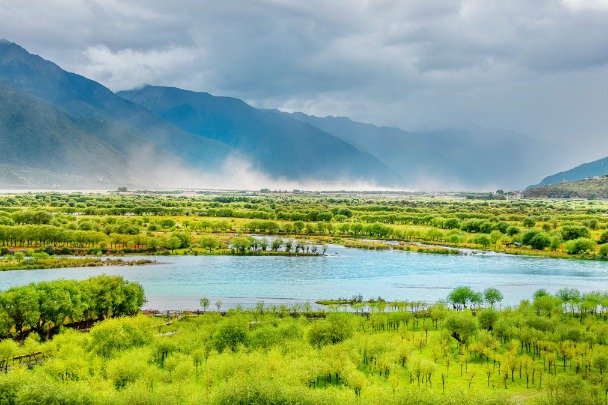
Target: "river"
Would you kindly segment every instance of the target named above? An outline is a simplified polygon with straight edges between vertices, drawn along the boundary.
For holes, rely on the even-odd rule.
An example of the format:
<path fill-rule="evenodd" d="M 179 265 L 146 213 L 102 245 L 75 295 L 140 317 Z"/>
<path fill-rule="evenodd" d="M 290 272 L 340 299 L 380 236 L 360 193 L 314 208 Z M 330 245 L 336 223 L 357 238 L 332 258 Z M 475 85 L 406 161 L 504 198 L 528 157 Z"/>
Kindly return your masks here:
<path fill-rule="evenodd" d="M 463 284 L 479 291 L 491 286 L 498 288 L 504 295 L 503 305 L 514 305 L 523 299 L 530 299 L 535 290 L 543 288 L 552 293 L 563 287 L 573 287 L 582 291 L 608 290 L 608 262 L 569 260 L 505 255 L 501 254 L 443 255 L 396 251 L 377 251 L 353 249 L 330 245 L 325 257 L 247 256 L 172 256 L 148 257 L 158 261 L 155 265 L 15 271 L 0 272 L 0 289 L 35 282 L 58 279 L 82 279 L 101 274 L 119 275 L 130 281 L 138 282 L 144 287 L 147 299 L 146 309 L 172 310 L 199 309 L 199 297 L 209 297 L 212 310 L 217 299 L 222 301 L 222 310 L 239 305 L 249 307 L 262 300 L 268 305 L 274 305 L 311 302 L 320 299 L 347 297 L 362 294 L 365 299 L 381 296 L 388 300 L 416 300 L 432 302 L 445 298 L 452 289 Z"/>

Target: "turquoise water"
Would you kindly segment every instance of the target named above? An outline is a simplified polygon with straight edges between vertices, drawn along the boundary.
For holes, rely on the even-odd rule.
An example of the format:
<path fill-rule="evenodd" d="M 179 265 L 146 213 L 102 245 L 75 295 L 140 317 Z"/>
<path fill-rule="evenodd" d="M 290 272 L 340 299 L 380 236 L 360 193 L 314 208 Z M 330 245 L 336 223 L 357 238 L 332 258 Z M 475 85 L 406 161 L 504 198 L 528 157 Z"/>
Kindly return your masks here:
<path fill-rule="evenodd" d="M 325 257 L 213 256 L 170 256 L 156 257 L 158 264 L 146 266 L 35 270 L 29 271 L 9 271 L 0 273 L 0 289 L 46 280 L 61 279 L 81 279 L 100 274 L 120 275 L 129 280 L 138 282 L 144 287 L 148 301 L 144 308 L 165 310 L 170 309 L 197 309 L 199 297 L 209 297 L 213 310 L 216 300 L 222 300 L 222 310 L 239 304 L 248 307 L 263 299 L 266 305 L 311 302 L 325 298 L 351 297 L 360 293 L 366 298 L 381 296 L 388 300 L 417 300 L 432 302 L 445 298 L 450 290 L 460 285 L 467 285 L 480 291 L 488 287 L 497 287 L 504 295 L 503 305 L 515 305 L 522 299 L 529 299 L 537 289 L 544 288 L 551 292 L 566 287 L 574 287 L 583 291 L 608 290 L 608 262 L 577 261 L 502 255 L 498 254 L 454 255 L 440 255 L 395 251 L 370 251 L 330 246 Z"/>

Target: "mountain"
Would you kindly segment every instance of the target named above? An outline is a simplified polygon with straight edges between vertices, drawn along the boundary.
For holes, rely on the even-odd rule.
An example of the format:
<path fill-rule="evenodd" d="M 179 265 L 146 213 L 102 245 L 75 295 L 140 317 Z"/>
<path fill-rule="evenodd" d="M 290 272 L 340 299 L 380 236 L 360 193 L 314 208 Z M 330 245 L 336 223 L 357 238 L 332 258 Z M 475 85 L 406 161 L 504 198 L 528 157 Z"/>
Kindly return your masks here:
<path fill-rule="evenodd" d="M 23 159 L 18 159 L 18 163 L 32 162 L 49 163 L 51 171 L 61 166 L 70 166 L 88 177 L 94 176 L 152 185 L 156 184 L 155 174 L 162 168 L 181 168 L 213 171 L 218 169 L 233 150 L 224 144 L 186 132 L 164 121 L 143 107 L 121 98 L 100 84 L 77 74 L 66 72 L 53 63 L 31 54 L 18 45 L 5 41 L 0 41 L 0 81 L 4 89 L 10 89 L 5 97 L 22 100 L 18 130 L 9 137 L 5 134 L 2 139 L 5 146 L 20 150 L 23 144 L 42 145 L 45 141 L 45 135 L 41 128 L 57 134 L 62 131 L 62 126 L 70 127 L 71 141 L 63 143 L 66 154 L 71 159 L 82 157 L 71 162 L 54 161 L 53 154 L 44 157 L 44 149 L 23 148 L 21 152 Z M 89 154 L 81 154 L 78 149 L 90 144 L 93 149 L 103 147 L 105 151 L 112 150 L 122 162 L 128 162 L 129 171 L 123 171 L 128 165 L 122 164 L 113 167 L 114 161 L 108 158 L 109 154 L 101 154 L 98 159 L 88 159 Z M 43 126 L 38 120 L 36 109 L 42 106 L 62 119 L 54 123 L 46 121 Z M 2 126 L 6 128 L 18 124 L 14 117 L 5 117 Z M 119 177 L 115 176 L 118 167 L 122 173 Z M 3 108 L 10 102 L 6 99 L 2 103 Z M 27 110 L 30 103 L 33 110 Z"/>
<path fill-rule="evenodd" d="M 491 130 L 476 126 L 416 133 L 404 131 L 398 128 L 382 127 L 353 121 L 345 117 L 317 117 L 294 112 L 291 116 L 317 127 L 345 141 L 350 143 L 380 159 L 404 178 L 405 183 L 423 189 L 429 189 L 429 183 L 438 189 L 489 189 L 504 188 L 513 189 L 522 188 L 548 167 L 540 163 L 538 156 L 550 153 L 558 156 L 559 145 L 547 145 L 533 138 L 509 131 Z"/>
<path fill-rule="evenodd" d="M 47 186 L 68 186 L 60 174 L 68 175 L 71 184 L 77 183 L 80 187 L 88 187 L 96 183 L 107 184 L 114 182 L 129 182 L 128 177 L 123 175 L 128 172 L 128 161 L 115 149 L 91 135 L 73 123 L 71 117 L 62 110 L 5 83 L 0 82 L 0 150 L 2 150 L 2 169 L 0 169 L 0 184 L 6 188 L 41 185 L 41 180 L 46 179 Z"/>
<path fill-rule="evenodd" d="M 571 182 L 567 181 L 561 183 L 539 186 L 529 189 L 524 192 L 524 197 L 533 198 L 574 198 L 597 199 L 608 199 L 608 175 L 604 176 L 596 177 Z"/>
<path fill-rule="evenodd" d="M 565 182 L 572 182 L 588 178 L 600 176 L 608 175 L 608 157 L 580 165 L 572 169 L 565 171 L 546 177 L 538 184 L 528 187 L 532 188 Z"/>
<path fill-rule="evenodd" d="M 356 122 L 346 118 L 320 117 L 257 109 L 238 99 L 166 87 L 147 86 L 140 89 L 115 93 L 95 81 L 67 71 L 11 42 L 0 40 L 0 147 L 3 154 L 0 163 L 0 187 L 61 188 L 111 188 L 125 184 L 140 187 L 234 187 L 255 188 L 277 184 L 318 183 L 329 189 L 359 187 L 363 184 L 425 190 L 445 190 L 517 188 L 530 183 L 541 173 L 557 169 L 540 165 L 538 156 L 551 154 L 553 162 L 561 162 L 557 144 L 548 145 L 512 132 L 495 131 L 473 126 L 465 128 L 417 133 Z"/>
<path fill-rule="evenodd" d="M 238 151 L 240 155 L 253 163 L 254 168 L 277 178 L 317 181 L 356 181 L 371 182 L 382 185 L 396 185 L 402 183 L 397 175 L 380 160 L 344 141 L 320 129 L 289 116 L 271 111 L 257 109 L 236 98 L 218 97 L 209 94 L 168 87 L 146 86 L 137 90 L 119 92 L 119 96 L 145 107 L 170 123 L 186 131 L 221 142 Z"/>

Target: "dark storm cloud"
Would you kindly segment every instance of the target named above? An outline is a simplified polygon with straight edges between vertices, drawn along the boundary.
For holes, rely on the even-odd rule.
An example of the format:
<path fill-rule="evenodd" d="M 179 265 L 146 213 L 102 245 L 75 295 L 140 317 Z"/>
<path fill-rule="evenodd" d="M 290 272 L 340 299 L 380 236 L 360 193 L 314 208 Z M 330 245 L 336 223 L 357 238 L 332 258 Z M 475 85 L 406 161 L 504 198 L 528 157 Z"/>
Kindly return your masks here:
<path fill-rule="evenodd" d="M 608 155 L 605 131 L 608 125 L 604 107 L 608 101 L 608 8 L 605 0 L 495 0 L 323 1 L 319 0 L 297 1 L 268 0 L 248 1 L 209 1 L 187 0 L 171 2 L 157 0 L 107 1 L 64 0 L 0 0 L 0 35 L 71 70 L 95 79 L 115 90 L 135 87 L 147 83 L 170 85 L 243 98 L 257 106 L 299 110 L 320 115 L 344 115 L 379 124 L 397 125 L 409 129 L 440 127 L 474 122 L 485 126 L 512 129 L 547 139 L 563 140 L 574 135 L 600 146 L 589 152 L 582 146 L 579 153 Z"/>

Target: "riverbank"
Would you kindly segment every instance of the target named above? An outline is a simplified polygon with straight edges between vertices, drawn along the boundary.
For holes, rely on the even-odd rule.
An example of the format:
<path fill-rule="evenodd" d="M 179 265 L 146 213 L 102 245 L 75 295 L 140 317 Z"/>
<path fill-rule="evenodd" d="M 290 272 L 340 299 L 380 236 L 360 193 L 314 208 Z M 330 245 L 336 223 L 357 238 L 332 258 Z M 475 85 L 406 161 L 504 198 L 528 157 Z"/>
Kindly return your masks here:
<path fill-rule="evenodd" d="M 126 260 L 119 258 L 110 258 L 86 257 L 82 258 L 66 257 L 51 257 L 47 258 L 30 258 L 19 260 L 12 258 L 5 258 L 0 260 L 0 271 L 21 270 L 34 270 L 60 268 L 94 267 L 111 266 L 137 266 L 154 264 L 157 262 L 149 259 Z"/>

